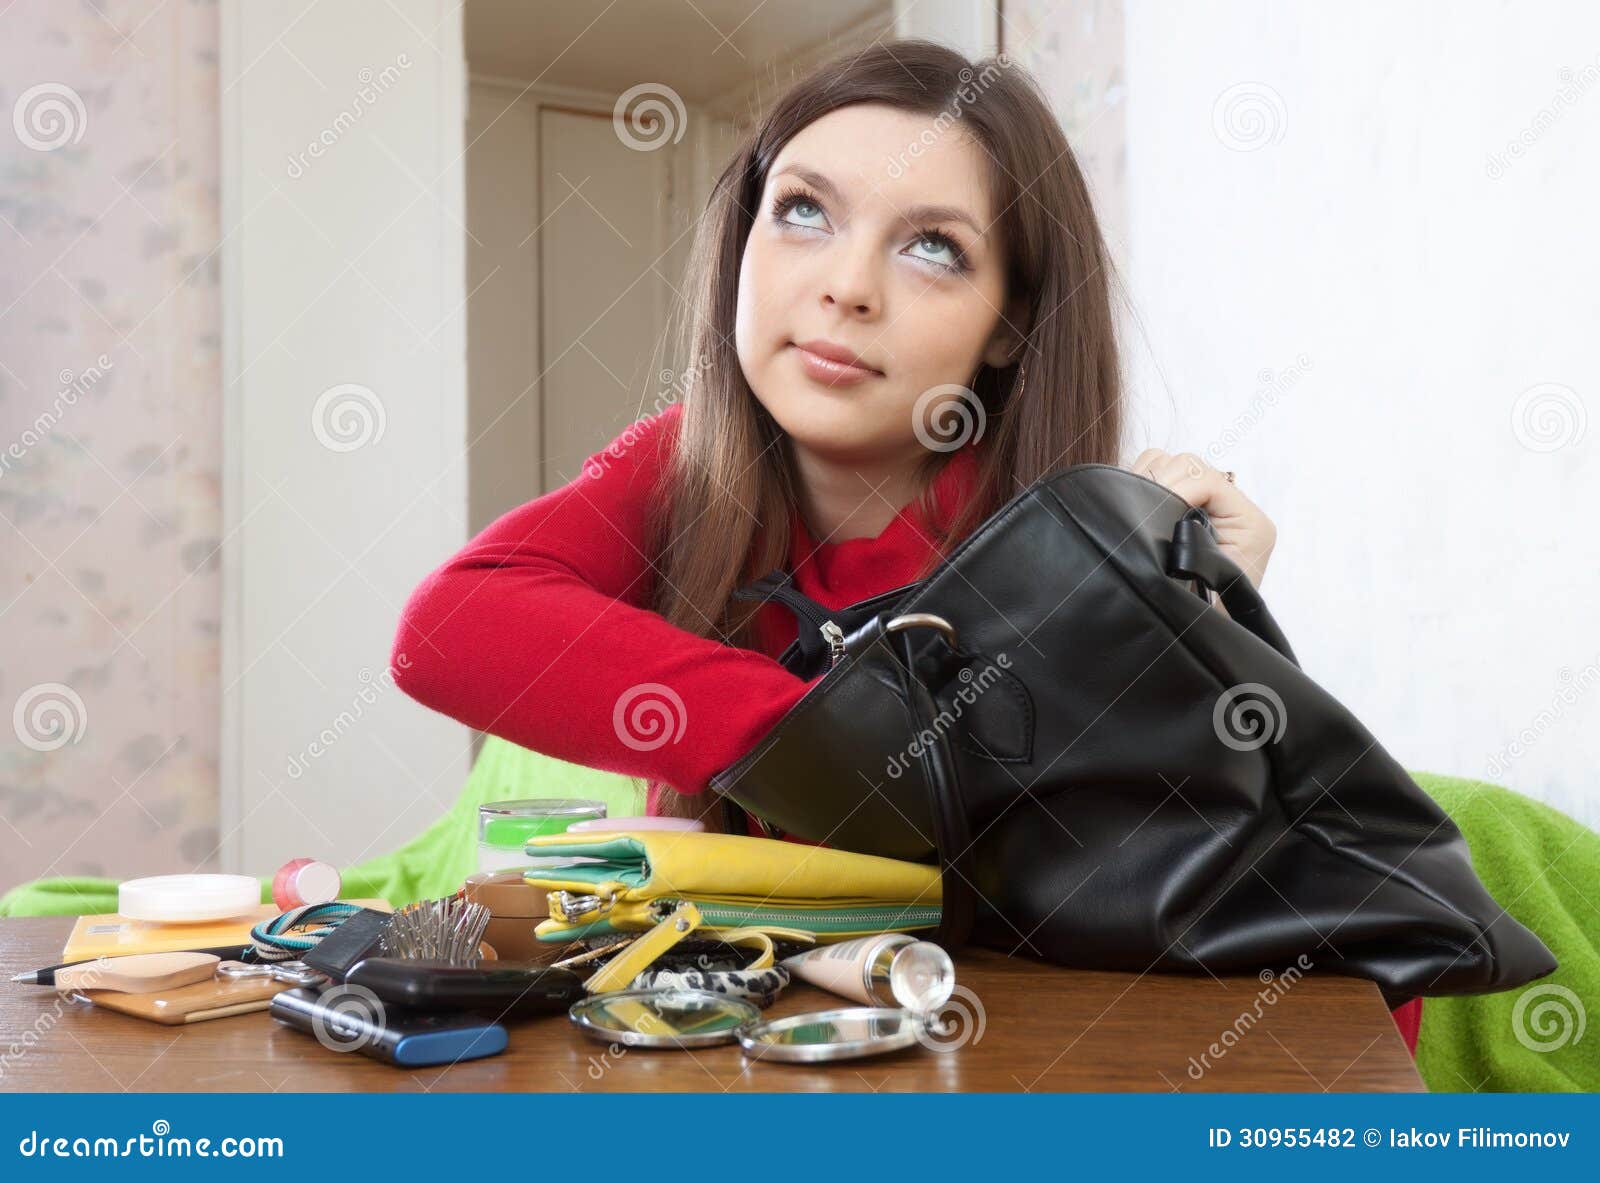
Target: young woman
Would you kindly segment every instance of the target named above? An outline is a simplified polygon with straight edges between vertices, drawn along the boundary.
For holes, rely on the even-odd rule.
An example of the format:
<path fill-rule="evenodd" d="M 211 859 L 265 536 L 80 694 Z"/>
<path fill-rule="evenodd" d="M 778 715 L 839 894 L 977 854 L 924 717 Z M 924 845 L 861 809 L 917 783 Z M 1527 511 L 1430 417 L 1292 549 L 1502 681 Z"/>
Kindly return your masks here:
<path fill-rule="evenodd" d="M 646 778 L 648 811 L 719 819 L 707 781 L 753 747 L 814 683 L 790 674 L 775 658 L 796 636 L 795 618 L 780 605 L 730 600 L 734 588 L 780 566 L 810 598 L 834 609 L 920 579 L 972 528 L 1036 478 L 1076 462 L 1119 462 L 1123 413 L 1107 251 L 1078 162 L 1034 82 L 1004 59 L 975 63 L 930 42 L 894 42 L 839 61 L 804 79 L 779 100 L 722 172 L 701 225 L 689 284 L 688 385 L 681 401 L 644 418 L 591 458 L 572 482 L 505 514 L 423 582 L 408 601 L 395 642 L 394 678 L 410 696 L 475 728 L 572 762 Z M 1209 513 L 1224 548 L 1258 584 L 1274 547 L 1274 526 L 1231 479 L 1194 456 L 1146 449 L 1130 465 Z M 1420 1007 L 1410 1003 L 1395 1013 L 1412 1046 Z"/>

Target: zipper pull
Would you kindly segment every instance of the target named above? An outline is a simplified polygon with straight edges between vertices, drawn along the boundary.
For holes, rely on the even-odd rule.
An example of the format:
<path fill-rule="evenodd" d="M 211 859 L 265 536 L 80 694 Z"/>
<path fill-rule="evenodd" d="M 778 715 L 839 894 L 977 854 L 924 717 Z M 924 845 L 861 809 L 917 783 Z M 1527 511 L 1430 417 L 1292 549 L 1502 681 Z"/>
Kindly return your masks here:
<path fill-rule="evenodd" d="M 834 667 L 845 654 L 844 634 L 839 625 L 829 619 L 819 626 L 819 630 L 828 643 L 830 652 L 829 668 Z"/>

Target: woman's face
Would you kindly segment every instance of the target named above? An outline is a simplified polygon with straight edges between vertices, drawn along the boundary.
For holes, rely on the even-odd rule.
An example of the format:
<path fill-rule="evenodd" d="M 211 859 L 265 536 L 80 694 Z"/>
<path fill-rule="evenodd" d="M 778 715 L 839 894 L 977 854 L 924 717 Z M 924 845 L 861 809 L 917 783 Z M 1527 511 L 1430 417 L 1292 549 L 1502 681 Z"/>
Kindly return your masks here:
<path fill-rule="evenodd" d="M 952 389 L 918 400 L 937 387 L 969 387 L 981 362 L 1004 366 L 1018 339 L 1000 311 L 1006 307 L 1006 279 L 983 151 L 956 126 L 940 132 L 931 118 L 880 105 L 854 105 L 829 113 L 794 135 L 773 162 L 741 262 L 735 341 L 739 360 L 752 391 L 796 445 L 841 463 L 917 457 L 938 421 L 936 408 L 963 396 Z"/>

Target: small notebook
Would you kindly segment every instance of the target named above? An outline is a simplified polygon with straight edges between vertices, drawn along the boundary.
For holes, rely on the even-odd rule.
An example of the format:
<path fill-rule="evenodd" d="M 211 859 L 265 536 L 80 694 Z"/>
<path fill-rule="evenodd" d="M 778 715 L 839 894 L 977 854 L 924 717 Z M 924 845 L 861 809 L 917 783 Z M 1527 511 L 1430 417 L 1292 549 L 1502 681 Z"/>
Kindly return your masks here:
<path fill-rule="evenodd" d="M 132 920 L 117 914 L 79 916 L 62 952 L 62 961 L 67 962 L 108 956 L 207 948 L 250 943 L 251 928 L 280 914 L 280 909 L 270 902 L 240 916 L 223 920 L 176 924 Z M 384 912 L 392 911 L 387 901 L 372 899 L 340 901 Z"/>

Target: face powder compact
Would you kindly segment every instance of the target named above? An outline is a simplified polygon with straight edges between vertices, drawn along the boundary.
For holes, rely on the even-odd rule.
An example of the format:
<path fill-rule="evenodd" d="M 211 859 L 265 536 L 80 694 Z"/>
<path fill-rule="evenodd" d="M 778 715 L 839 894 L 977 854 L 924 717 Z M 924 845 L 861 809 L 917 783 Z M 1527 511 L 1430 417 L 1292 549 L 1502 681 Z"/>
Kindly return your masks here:
<path fill-rule="evenodd" d="M 919 1044 L 925 1025 L 923 1019 L 911 1011 L 889 1007 L 852 1007 L 790 1016 L 753 1024 L 739 1031 L 738 1040 L 746 1056 L 751 1059 L 806 1063 L 842 1060 L 885 1054 Z"/>
<path fill-rule="evenodd" d="M 598 993 L 572 1004 L 568 1018 L 586 1034 L 600 1041 L 641 1048 L 696 1048 L 734 1042 L 742 1028 L 758 1021 L 761 1013 L 754 1004 L 739 998 L 696 989 L 667 988 L 650 990 L 627 990 Z"/>

